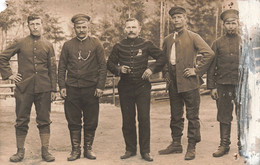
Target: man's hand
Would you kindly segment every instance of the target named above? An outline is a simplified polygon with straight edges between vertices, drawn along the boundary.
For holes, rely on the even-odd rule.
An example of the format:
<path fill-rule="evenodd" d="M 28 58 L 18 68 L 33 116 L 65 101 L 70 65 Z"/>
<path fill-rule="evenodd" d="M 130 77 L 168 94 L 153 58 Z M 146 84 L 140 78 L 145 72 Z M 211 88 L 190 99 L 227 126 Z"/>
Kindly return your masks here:
<path fill-rule="evenodd" d="M 186 68 L 183 73 L 183 75 L 186 79 L 187 78 L 191 76 L 196 76 L 195 68 Z"/>
<path fill-rule="evenodd" d="M 94 96 L 98 97 L 102 97 L 103 93 L 103 90 L 97 88 L 95 92 Z"/>
<path fill-rule="evenodd" d="M 217 100 L 218 98 L 218 96 L 217 89 L 211 89 L 211 95 L 212 99 Z"/>
<path fill-rule="evenodd" d="M 56 97 L 56 92 L 51 92 L 51 101 L 55 101 Z"/>
<path fill-rule="evenodd" d="M 66 92 L 66 88 L 62 88 L 60 91 L 60 94 L 63 99 L 65 99 L 67 95 Z"/>
<path fill-rule="evenodd" d="M 142 77 L 142 79 L 149 79 L 150 77 L 153 73 L 152 73 L 151 69 L 147 68 L 143 74 Z"/>
<path fill-rule="evenodd" d="M 12 80 L 16 83 L 20 82 L 22 79 L 22 75 L 20 73 L 16 73 L 18 74 L 12 75 L 7 79 Z"/>
<path fill-rule="evenodd" d="M 125 74 L 130 73 L 131 70 L 129 66 L 123 65 L 120 67 L 120 72 Z"/>

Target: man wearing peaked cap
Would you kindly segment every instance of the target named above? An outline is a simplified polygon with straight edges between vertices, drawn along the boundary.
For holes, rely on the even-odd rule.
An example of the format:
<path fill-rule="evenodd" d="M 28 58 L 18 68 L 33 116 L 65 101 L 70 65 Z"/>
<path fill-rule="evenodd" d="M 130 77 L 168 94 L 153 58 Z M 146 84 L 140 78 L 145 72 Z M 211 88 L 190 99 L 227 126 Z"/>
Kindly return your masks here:
<path fill-rule="evenodd" d="M 232 116 L 233 109 L 233 105 L 232 100 L 235 104 L 235 109 L 238 119 L 239 117 L 240 109 L 239 104 L 236 100 L 236 88 L 238 84 L 239 80 L 239 62 L 241 37 L 238 33 L 239 24 L 238 20 L 239 16 L 239 12 L 234 9 L 229 9 L 221 13 L 220 17 L 223 21 L 223 26 L 226 34 L 215 40 L 212 45 L 212 48 L 215 53 L 215 58 L 210 67 L 207 74 L 207 88 L 211 90 L 211 96 L 216 102 L 218 111 L 217 115 L 217 119 L 220 123 L 220 145 L 217 150 L 217 151 L 213 153 L 213 157 L 220 157 L 228 153 L 230 149 L 230 136 Z M 241 150 L 242 148 L 240 142 L 240 127 L 238 122 L 238 143 L 239 154 L 241 154 Z"/>
<path fill-rule="evenodd" d="M 226 19 L 231 18 L 238 19 L 239 17 L 239 11 L 234 9 L 229 9 L 224 11 L 223 11 L 220 16 L 221 19 L 225 22 Z"/>
<path fill-rule="evenodd" d="M 71 20 L 73 24 L 74 23 L 78 23 L 81 22 L 90 21 L 90 17 L 88 15 L 82 14 L 77 14 L 73 16 Z"/>
<path fill-rule="evenodd" d="M 64 43 L 60 58 L 58 70 L 58 82 L 60 89 L 61 97 L 65 98 L 64 108 L 70 134 L 72 149 L 71 155 L 67 159 L 69 162 L 80 158 L 81 152 L 81 145 L 82 115 L 83 113 L 84 146 L 84 157 L 91 159 L 97 159 L 92 149 L 95 133 L 98 124 L 99 108 L 99 97 L 101 97 L 105 86 L 106 76 L 106 62 L 104 54 L 104 49 L 100 41 L 96 38 L 89 35 L 89 23 L 90 17 L 84 14 L 78 14 L 73 16 L 71 20 L 74 24 L 74 29 L 77 36 Z"/>
<path fill-rule="evenodd" d="M 176 6 L 172 7 L 169 11 L 169 15 L 172 16 L 176 14 L 185 14 L 186 12 L 187 11 L 183 8 L 178 6 Z"/>
<path fill-rule="evenodd" d="M 214 56 L 213 52 L 204 40 L 197 34 L 186 29 L 187 20 L 185 8 L 178 7 L 172 7 L 169 11 L 169 15 L 171 16 L 174 27 L 174 31 L 164 39 L 163 50 L 164 54 L 168 60 L 164 75 L 169 87 L 169 92 L 171 112 L 171 119 L 170 124 L 172 139 L 172 143 L 165 149 L 159 151 L 159 154 L 182 153 L 183 149 L 182 148 L 181 139 L 183 134 L 184 122 L 183 114 L 185 104 L 186 110 L 186 116 L 188 120 L 188 144 L 187 151 L 185 155 L 185 160 L 191 160 L 195 158 L 195 144 L 201 141 L 199 115 L 199 109 L 200 99 L 199 88 L 202 81 L 201 77 L 207 70 Z M 195 63 L 197 54 L 202 54 L 202 59 L 197 64 Z"/>

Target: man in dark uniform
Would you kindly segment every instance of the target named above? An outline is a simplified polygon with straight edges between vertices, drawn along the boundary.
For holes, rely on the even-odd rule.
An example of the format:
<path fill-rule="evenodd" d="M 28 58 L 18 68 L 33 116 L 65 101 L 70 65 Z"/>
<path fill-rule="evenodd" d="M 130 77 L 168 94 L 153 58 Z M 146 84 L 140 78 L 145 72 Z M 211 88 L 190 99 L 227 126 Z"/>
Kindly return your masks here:
<path fill-rule="evenodd" d="M 169 92 L 171 111 L 171 120 L 170 124 L 172 139 L 172 143 L 165 149 L 159 151 L 159 154 L 182 153 L 183 149 L 182 148 L 181 139 L 184 126 L 183 109 L 185 103 L 186 109 L 186 116 L 188 120 L 188 145 L 185 160 L 191 160 L 195 158 L 195 149 L 196 143 L 200 142 L 201 138 L 200 132 L 199 113 L 200 98 L 199 89 L 202 81 L 201 77 L 207 70 L 214 56 L 214 53 L 203 39 L 197 34 L 186 29 L 186 11 L 184 8 L 175 6 L 170 9 L 169 13 L 172 18 L 173 24 L 175 28 L 174 32 L 165 38 L 163 46 L 163 52 L 168 60 L 168 66 L 165 72 L 165 76 L 166 80 L 169 84 Z M 196 58 L 197 54 L 202 54 L 202 58 L 196 65 Z"/>
<path fill-rule="evenodd" d="M 136 123 L 135 116 L 136 118 L 136 110 L 135 106 L 137 106 L 138 119 L 139 125 L 139 137 L 140 151 L 142 158 L 148 161 L 153 161 L 153 159 L 150 155 L 150 100 L 151 83 L 149 81 L 150 75 L 159 71 L 164 65 L 167 60 L 163 58 L 161 50 L 153 45 L 152 41 L 147 41 L 139 37 L 141 27 L 138 20 L 131 18 L 126 20 L 125 31 L 127 34 L 127 38 L 122 40 L 114 46 L 107 62 L 107 66 L 110 71 L 117 76 L 120 76 L 121 78 L 118 84 L 118 88 L 121 108 L 122 114 L 123 125 L 122 129 L 125 141 L 126 146 L 126 150 L 125 154 L 120 159 L 126 159 L 132 156 L 136 155 L 137 146 Z M 157 61 L 148 67 L 148 57 L 151 56 Z"/>
<path fill-rule="evenodd" d="M 207 75 L 207 85 L 208 89 L 211 89 L 211 95 L 214 100 L 216 100 L 218 112 L 217 115 L 217 119 L 220 123 L 220 145 L 217 151 L 213 153 L 213 157 L 220 157 L 229 152 L 230 138 L 231 125 L 233 108 L 233 102 L 234 100 L 236 112 L 237 114 L 239 111 L 239 106 L 236 100 L 236 87 L 239 81 L 238 73 L 239 63 L 240 46 L 241 38 L 238 34 L 238 29 L 239 25 L 238 18 L 239 12 L 234 9 L 230 9 L 221 13 L 220 17 L 223 21 L 223 26 L 226 32 L 226 34 L 222 36 L 213 42 L 212 48 L 216 55 L 214 60 L 211 65 Z M 239 140 L 238 142 L 239 150 L 241 150 L 241 146 Z M 238 140 L 239 138 L 239 131 L 238 132 Z M 237 129 L 239 130 L 239 124 Z"/>
<path fill-rule="evenodd" d="M 83 113 L 84 131 L 84 157 L 91 159 L 96 159 L 96 157 L 92 150 L 92 146 L 94 139 L 96 129 L 98 124 L 99 108 L 99 97 L 101 97 L 105 86 L 106 76 L 106 63 L 103 46 L 97 38 L 89 36 L 89 25 L 90 17 L 84 14 L 78 14 L 73 16 L 71 20 L 74 24 L 74 29 L 77 36 L 64 43 L 60 58 L 58 70 L 58 81 L 60 89 L 61 97 L 65 98 L 65 102 L 64 106 L 65 110 L 65 115 L 68 122 L 68 126 L 70 133 L 72 148 L 71 156 L 66 160 L 71 161 L 80 158 L 81 152 L 81 146 L 82 115 Z"/>
<path fill-rule="evenodd" d="M 24 157 L 25 150 L 24 145 L 25 140 L 28 130 L 28 124 L 30 120 L 31 106 L 34 102 L 37 116 L 36 118 L 37 126 L 39 130 L 42 147 L 42 158 L 46 161 L 54 161 L 55 159 L 48 151 L 50 132 L 50 127 L 51 119 L 50 121 L 51 101 L 55 100 L 56 84 L 57 79 L 56 76 L 56 60 L 52 44 L 42 37 L 42 21 L 39 15 L 34 14 L 29 16 L 27 20 L 30 33 L 30 35 L 14 43 L 0 54 L 0 70 L 3 80 L 7 79 L 12 80 L 16 83 L 15 95 L 16 103 L 16 126 L 15 124 L 16 133 L 17 153 L 10 157 L 10 161 L 15 162 L 21 161 Z M 18 61 L 18 73 L 13 75 L 9 62 L 10 58 L 15 55 L 17 53 Z"/>

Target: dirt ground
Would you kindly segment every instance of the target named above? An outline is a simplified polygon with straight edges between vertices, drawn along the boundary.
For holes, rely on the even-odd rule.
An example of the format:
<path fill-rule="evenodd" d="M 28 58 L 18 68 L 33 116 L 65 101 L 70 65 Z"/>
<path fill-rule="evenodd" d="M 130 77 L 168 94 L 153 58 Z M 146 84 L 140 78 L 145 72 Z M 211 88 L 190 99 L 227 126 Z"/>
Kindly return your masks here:
<path fill-rule="evenodd" d="M 170 118 L 169 101 L 154 101 L 151 106 L 151 154 L 154 158 L 154 162 L 147 162 L 142 159 L 139 153 L 134 157 L 122 161 L 119 157 L 123 154 L 125 149 L 121 127 L 121 115 L 120 108 L 110 104 L 101 104 L 100 110 L 99 125 L 97 130 L 93 148 L 97 156 L 97 160 L 90 160 L 82 157 L 75 161 L 69 163 L 66 159 L 70 152 L 71 148 L 69 133 L 66 120 L 63 111 L 63 105 L 59 104 L 53 104 L 52 107 L 51 119 L 53 122 L 51 125 L 51 132 L 50 151 L 56 158 L 55 162 L 48 163 L 41 160 L 40 140 L 35 120 L 35 111 L 33 108 L 31 115 L 31 121 L 29 125 L 30 129 L 25 144 L 26 152 L 24 160 L 18 163 L 20 165 L 43 165 L 47 164 L 54 165 L 79 165 L 83 164 L 100 165 L 135 165 L 139 164 L 144 165 L 172 165 L 170 164 L 187 165 L 240 165 L 245 164 L 243 158 L 239 157 L 235 159 L 234 154 L 237 154 L 236 139 L 236 123 L 234 118 L 231 137 L 231 148 L 229 154 L 219 158 L 212 157 L 212 154 L 216 149 L 219 143 L 219 125 L 216 119 L 216 107 L 214 102 L 208 94 L 201 97 L 200 115 L 202 140 L 197 146 L 195 159 L 190 161 L 185 161 L 184 157 L 187 145 L 187 120 L 185 120 L 185 127 L 183 139 L 183 145 L 184 151 L 182 154 L 158 155 L 158 150 L 159 150 L 168 146 L 171 140 L 169 124 Z M 2 165 L 15 164 L 10 162 L 9 161 L 9 157 L 16 152 L 15 131 L 14 127 L 15 121 L 15 111 L 12 98 L 5 100 L 0 100 L 0 164 Z"/>

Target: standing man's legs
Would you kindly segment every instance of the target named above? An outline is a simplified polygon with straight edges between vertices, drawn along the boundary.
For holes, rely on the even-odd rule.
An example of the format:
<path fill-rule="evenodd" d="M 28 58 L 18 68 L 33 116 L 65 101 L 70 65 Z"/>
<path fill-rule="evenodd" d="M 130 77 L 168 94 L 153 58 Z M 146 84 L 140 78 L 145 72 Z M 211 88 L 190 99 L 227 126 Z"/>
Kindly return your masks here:
<path fill-rule="evenodd" d="M 168 72 L 170 73 L 170 79 L 171 81 L 169 85 L 169 94 L 170 100 L 171 116 L 170 127 L 171 129 L 172 143 L 165 149 L 159 151 L 159 154 L 163 154 L 178 153 L 182 153 L 183 149 L 182 150 L 181 140 L 183 133 L 184 123 L 183 112 L 184 114 L 183 106 L 184 108 L 184 103 L 181 92 L 179 94 L 177 89 L 176 74 L 176 70 L 175 66 L 171 66 L 168 68 L 172 71 Z"/>
<path fill-rule="evenodd" d="M 48 151 L 50 135 L 50 126 L 51 120 L 50 122 L 51 103 L 51 92 L 46 92 L 42 93 L 34 94 L 34 102 L 37 116 L 36 118 L 37 126 L 39 130 L 42 147 L 41 149 L 42 151 L 42 159 L 48 162 L 54 161 L 55 159 Z"/>
<path fill-rule="evenodd" d="M 151 85 L 148 81 L 143 84 L 136 84 L 137 88 L 135 90 L 136 94 L 135 99 L 136 97 L 136 102 L 138 115 L 139 133 L 139 138 L 140 152 L 142 156 L 142 158 L 148 161 L 153 161 L 152 157 L 149 155 L 150 151 L 150 101 Z"/>
<path fill-rule="evenodd" d="M 65 115 L 68 123 L 68 127 L 70 132 L 71 143 L 72 147 L 72 151 L 70 155 L 67 159 L 69 161 L 73 161 L 79 158 L 80 158 L 81 152 L 81 136 L 82 122 L 81 117 L 82 119 L 81 93 L 81 89 L 79 88 L 67 86 L 66 88 L 67 92 L 67 94 L 64 105 L 65 111 Z"/>
<path fill-rule="evenodd" d="M 84 130 L 84 157 L 88 158 L 89 159 L 96 159 L 96 157 L 93 151 L 92 150 L 92 145 L 94 140 L 95 134 L 96 129 L 98 125 L 99 109 L 99 98 L 95 96 L 94 95 L 96 88 L 97 87 L 88 87 L 86 88 L 82 88 L 82 94 L 83 110 Z"/>
<path fill-rule="evenodd" d="M 188 144 L 187 151 L 185 156 L 185 160 L 191 160 L 195 158 L 195 149 L 196 143 L 200 142 L 201 140 L 200 130 L 199 115 L 200 97 L 199 89 L 195 89 L 187 92 L 183 92 L 182 95 L 183 96 L 186 108 L 186 117 L 188 120 Z"/>
<path fill-rule="evenodd" d="M 15 124 L 16 135 L 17 153 L 10 157 L 10 161 L 14 162 L 18 162 L 22 160 L 24 157 L 24 151 L 25 153 L 24 145 L 25 139 L 29 128 L 28 125 L 30 118 L 31 109 L 34 97 L 33 94 L 23 93 L 22 94 L 18 87 L 15 90 L 16 110 L 16 126 Z"/>
<path fill-rule="evenodd" d="M 121 156 L 121 159 L 125 159 L 130 157 L 136 155 L 137 145 L 136 123 L 136 118 L 135 120 L 136 114 L 134 89 L 132 84 L 120 80 L 118 84 L 118 88 L 120 103 L 122 115 L 122 121 L 123 123 L 122 130 L 126 146 L 126 151 L 125 155 Z"/>
<path fill-rule="evenodd" d="M 233 110 L 233 104 L 232 100 L 234 100 L 234 90 L 233 85 L 218 85 L 217 89 L 218 95 L 218 100 L 216 101 L 217 105 L 217 109 L 218 111 L 217 115 L 217 119 L 220 123 L 220 145 L 217 150 L 217 151 L 213 153 L 213 157 L 220 157 L 228 153 L 230 148 L 229 145 L 231 144 L 230 140 L 231 126 L 231 122 L 233 118 L 232 114 Z"/>

